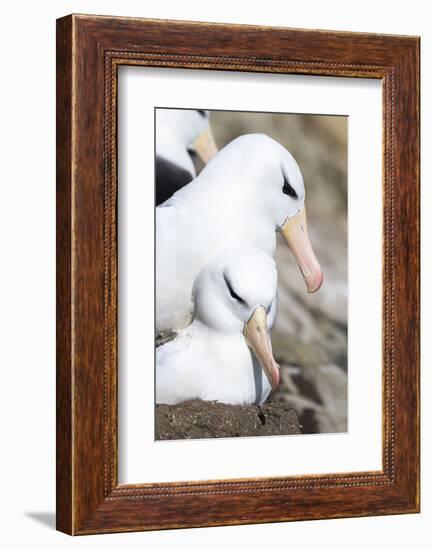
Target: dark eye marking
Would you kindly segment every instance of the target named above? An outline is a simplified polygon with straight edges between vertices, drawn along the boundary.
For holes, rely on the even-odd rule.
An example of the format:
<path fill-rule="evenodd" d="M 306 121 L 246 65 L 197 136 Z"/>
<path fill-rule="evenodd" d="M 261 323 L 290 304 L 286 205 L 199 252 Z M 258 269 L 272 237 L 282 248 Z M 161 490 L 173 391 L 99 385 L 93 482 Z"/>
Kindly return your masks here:
<path fill-rule="evenodd" d="M 202 117 L 206 118 L 207 114 L 205 110 L 197 110 L 197 111 Z"/>
<path fill-rule="evenodd" d="M 233 289 L 231 284 L 226 276 L 224 274 L 224 279 L 228 289 L 232 298 L 239 302 L 239 303 L 243 304 L 247 303 L 238 295 L 237 295 Z"/>
<path fill-rule="evenodd" d="M 283 192 L 284 193 L 290 197 L 291 197 L 297 200 L 298 196 L 296 192 L 292 186 L 290 184 L 285 176 L 284 177 L 284 182 L 282 190 Z"/>

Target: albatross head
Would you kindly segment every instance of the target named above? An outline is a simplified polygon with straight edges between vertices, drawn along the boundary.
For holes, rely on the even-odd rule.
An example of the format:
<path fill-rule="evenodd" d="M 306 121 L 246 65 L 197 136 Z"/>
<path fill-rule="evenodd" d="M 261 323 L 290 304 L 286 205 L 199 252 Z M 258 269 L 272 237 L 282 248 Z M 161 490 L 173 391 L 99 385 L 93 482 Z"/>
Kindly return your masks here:
<path fill-rule="evenodd" d="M 158 134 L 156 141 L 161 141 L 164 133 L 174 137 L 177 143 L 181 143 L 185 151 L 196 153 L 205 165 L 217 153 L 217 149 L 210 125 L 210 116 L 209 111 L 204 110 L 182 109 L 157 109 L 157 122 L 156 126 Z"/>
<path fill-rule="evenodd" d="M 312 248 L 308 234 L 305 204 L 305 191 L 303 178 L 299 167 L 293 156 L 278 142 L 262 134 L 248 134 L 235 139 L 220 152 L 217 158 L 224 159 L 220 163 L 226 172 L 228 167 L 231 175 L 229 184 L 236 187 L 240 202 L 244 203 L 243 214 L 247 213 L 243 222 L 247 224 L 250 231 L 254 231 L 257 225 L 263 221 L 283 235 L 294 255 L 305 280 L 309 292 L 316 292 L 323 282 L 323 274 Z"/>
<path fill-rule="evenodd" d="M 262 250 L 249 246 L 234 246 L 226 249 L 215 257 L 205 266 L 196 279 L 194 290 L 195 306 L 195 319 L 214 330 L 229 334 L 237 334 L 239 338 L 244 338 L 266 375 L 273 389 L 279 384 L 279 367 L 273 356 L 269 332 L 275 320 L 276 308 L 277 271 L 274 260 Z"/>

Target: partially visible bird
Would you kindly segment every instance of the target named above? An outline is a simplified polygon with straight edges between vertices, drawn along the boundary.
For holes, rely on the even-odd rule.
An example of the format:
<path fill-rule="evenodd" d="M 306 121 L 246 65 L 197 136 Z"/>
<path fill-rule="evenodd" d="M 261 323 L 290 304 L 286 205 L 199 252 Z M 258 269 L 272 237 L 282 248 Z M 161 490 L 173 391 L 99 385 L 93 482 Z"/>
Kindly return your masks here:
<path fill-rule="evenodd" d="M 217 153 L 217 149 L 210 126 L 210 111 L 185 109 L 164 109 L 156 109 L 156 206 L 166 201 L 177 191 L 186 185 L 196 177 L 196 171 L 192 156 L 197 155 L 205 165 Z"/>
<path fill-rule="evenodd" d="M 235 246 L 227 249 L 212 259 L 200 272 L 194 285 L 195 307 L 194 319 L 190 326 L 182 331 L 172 340 L 156 349 L 156 403 L 173 404 L 192 399 L 207 400 L 239 405 L 262 404 L 279 382 L 279 368 L 273 357 L 269 333 L 276 316 L 277 273 L 274 260 L 260 249 L 248 246 Z"/>
<path fill-rule="evenodd" d="M 165 334 L 185 328 L 191 321 L 193 310 L 192 288 L 198 273 L 211 258 L 226 248 L 235 245 L 255 246 L 273 257 L 276 244 L 276 231 L 280 231 L 286 239 L 301 269 L 309 292 L 314 292 L 321 286 L 323 277 L 321 269 L 313 251 L 308 235 L 304 202 L 305 192 L 301 171 L 292 155 L 276 141 L 262 134 L 252 134 L 239 137 L 227 145 L 208 163 L 199 176 L 156 209 L 156 332 Z"/>

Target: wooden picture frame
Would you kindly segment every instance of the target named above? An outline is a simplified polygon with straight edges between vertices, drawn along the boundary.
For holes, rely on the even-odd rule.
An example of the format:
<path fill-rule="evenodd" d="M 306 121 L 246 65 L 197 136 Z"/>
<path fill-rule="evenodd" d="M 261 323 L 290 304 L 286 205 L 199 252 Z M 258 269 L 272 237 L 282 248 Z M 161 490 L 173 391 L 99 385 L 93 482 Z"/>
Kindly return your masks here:
<path fill-rule="evenodd" d="M 57 529 L 70 534 L 80 534 L 283 521 L 419 512 L 419 38 L 413 37 L 107 17 L 72 15 L 57 20 Z M 134 485 L 119 485 L 117 475 L 117 243 L 116 239 L 117 153 L 117 68 L 126 65 L 333 76 L 381 79 L 383 86 L 384 247 L 383 256 L 383 469 L 378 471 L 252 479 Z"/>

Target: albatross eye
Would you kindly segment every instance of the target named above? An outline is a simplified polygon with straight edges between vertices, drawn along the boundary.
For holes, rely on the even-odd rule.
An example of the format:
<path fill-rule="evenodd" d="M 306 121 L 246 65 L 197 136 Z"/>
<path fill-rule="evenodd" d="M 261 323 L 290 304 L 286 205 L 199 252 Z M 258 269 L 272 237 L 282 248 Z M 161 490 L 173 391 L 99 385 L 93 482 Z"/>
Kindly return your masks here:
<path fill-rule="evenodd" d="M 202 117 L 206 118 L 207 116 L 207 114 L 205 110 L 197 110 L 197 111 Z"/>
<path fill-rule="evenodd" d="M 284 177 L 284 182 L 282 190 L 283 192 L 284 193 L 290 197 L 291 197 L 297 200 L 298 196 L 296 192 L 292 186 L 290 184 L 285 176 Z"/>
<path fill-rule="evenodd" d="M 227 287 L 232 298 L 237 301 L 241 304 L 245 304 L 246 302 L 238 295 L 237 295 L 233 289 L 231 284 L 226 276 L 224 276 L 224 279 L 226 283 Z"/>

